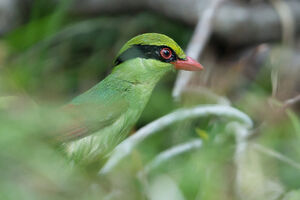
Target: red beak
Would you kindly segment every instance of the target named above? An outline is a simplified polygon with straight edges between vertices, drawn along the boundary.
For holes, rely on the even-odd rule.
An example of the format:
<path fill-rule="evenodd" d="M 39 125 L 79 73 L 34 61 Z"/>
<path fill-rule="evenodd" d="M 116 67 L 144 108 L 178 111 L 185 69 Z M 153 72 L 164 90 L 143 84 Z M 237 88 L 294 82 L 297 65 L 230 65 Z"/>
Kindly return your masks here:
<path fill-rule="evenodd" d="M 174 68 L 180 70 L 195 71 L 199 71 L 204 69 L 202 65 L 195 60 L 190 57 L 188 57 L 188 55 L 186 60 L 178 60 L 174 62 L 171 63 L 176 67 Z"/>

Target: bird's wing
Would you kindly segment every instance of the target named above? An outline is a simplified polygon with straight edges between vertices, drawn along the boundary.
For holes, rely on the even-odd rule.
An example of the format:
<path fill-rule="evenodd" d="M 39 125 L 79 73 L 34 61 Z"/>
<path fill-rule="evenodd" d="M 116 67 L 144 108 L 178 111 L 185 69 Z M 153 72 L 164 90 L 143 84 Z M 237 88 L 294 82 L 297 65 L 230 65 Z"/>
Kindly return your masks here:
<path fill-rule="evenodd" d="M 117 101 L 113 101 L 103 103 L 99 102 L 87 102 L 80 104 L 76 104 L 70 103 L 63 107 L 64 112 L 67 113 L 69 119 L 67 125 L 63 127 L 63 131 L 60 131 L 59 138 L 57 138 L 61 141 L 69 141 L 81 138 L 91 134 L 112 124 L 124 113 L 125 113 L 128 108 L 128 104 L 125 100 L 119 99 Z"/>

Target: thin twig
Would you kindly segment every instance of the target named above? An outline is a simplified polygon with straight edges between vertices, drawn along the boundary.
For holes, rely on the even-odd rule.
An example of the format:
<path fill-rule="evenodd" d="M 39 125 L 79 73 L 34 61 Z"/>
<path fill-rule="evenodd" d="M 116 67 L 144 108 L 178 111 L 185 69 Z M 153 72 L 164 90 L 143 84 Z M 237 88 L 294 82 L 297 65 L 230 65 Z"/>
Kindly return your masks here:
<path fill-rule="evenodd" d="M 285 101 L 284 102 L 284 107 L 286 108 L 296 104 L 296 103 L 300 103 L 300 94 L 298 95 L 297 96 L 292 98 Z"/>
<path fill-rule="evenodd" d="M 187 152 L 195 149 L 199 149 L 202 145 L 202 140 L 200 139 L 196 139 L 182 144 L 180 144 L 164 151 L 158 155 L 147 165 L 146 166 L 143 171 L 147 174 L 149 172 L 164 162 L 165 162 L 175 157 Z"/>
<path fill-rule="evenodd" d="M 279 79 L 279 75 L 278 70 L 279 70 L 277 66 L 276 66 L 272 68 L 271 75 L 272 91 L 272 97 L 276 97 L 278 91 Z"/>
<path fill-rule="evenodd" d="M 162 117 L 147 125 L 139 130 L 133 135 L 118 145 L 114 150 L 112 154 L 107 162 L 103 168 L 101 169 L 100 174 L 104 174 L 109 172 L 125 157 L 130 154 L 134 147 L 138 145 L 142 141 L 146 138 L 155 133 L 176 122 L 184 120 L 196 118 L 213 115 L 232 118 L 235 119 L 245 125 L 246 127 L 251 128 L 253 124 L 252 120 L 244 113 L 234 108 L 229 106 L 217 105 L 204 105 L 202 106 L 197 106 L 193 108 L 180 109 Z"/>
<path fill-rule="evenodd" d="M 216 0 L 212 1 L 209 7 L 204 11 L 202 16 L 199 19 L 195 29 L 194 34 L 192 38 L 189 43 L 186 51 L 187 55 L 195 59 L 199 58 L 203 51 L 204 47 L 205 47 L 212 32 L 213 24 L 213 20 L 217 9 L 224 0 Z M 186 86 L 189 82 L 192 76 L 192 73 L 187 71 L 180 71 L 178 74 L 174 89 L 173 90 L 173 97 L 177 100 L 179 100 L 181 94 Z"/>
<path fill-rule="evenodd" d="M 271 157 L 273 157 L 293 167 L 299 170 L 300 170 L 300 163 L 298 163 L 295 161 L 280 153 L 265 147 L 259 144 L 255 143 L 254 142 L 253 146 L 256 150 L 262 153 Z"/>

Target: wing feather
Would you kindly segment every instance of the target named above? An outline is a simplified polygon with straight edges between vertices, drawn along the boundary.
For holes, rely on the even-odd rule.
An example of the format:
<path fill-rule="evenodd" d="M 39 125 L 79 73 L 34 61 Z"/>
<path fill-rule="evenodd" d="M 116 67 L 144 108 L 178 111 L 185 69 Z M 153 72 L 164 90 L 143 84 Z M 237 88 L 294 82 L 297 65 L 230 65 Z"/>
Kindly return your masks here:
<path fill-rule="evenodd" d="M 68 122 L 66 126 L 64 126 L 61 132 L 58 137 L 59 141 L 71 141 L 77 139 L 82 138 L 111 125 L 123 114 L 125 113 L 128 107 L 127 102 L 122 99 L 117 100 L 119 101 L 112 101 L 103 103 L 99 102 L 76 104 L 70 103 L 63 107 L 63 111 L 67 114 L 68 118 Z"/>

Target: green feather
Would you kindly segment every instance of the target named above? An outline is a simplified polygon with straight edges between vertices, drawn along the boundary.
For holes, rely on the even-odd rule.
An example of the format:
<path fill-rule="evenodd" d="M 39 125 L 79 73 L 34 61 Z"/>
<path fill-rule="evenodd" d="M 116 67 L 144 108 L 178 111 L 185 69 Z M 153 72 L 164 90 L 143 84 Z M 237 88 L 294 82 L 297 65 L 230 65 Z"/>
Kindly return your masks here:
<path fill-rule="evenodd" d="M 118 57 L 119 56 L 128 49 L 132 46 L 137 44 L 146 45 L 168 46 L 172 48 L 178 56 L 179 58 L 184 59 L 186 58 L 186 56 L 184 52 L 178 44 L 172 39 L 165 35 L 156 33 L 146 33 L 135 37 L 128 41 L 121 49 L 117 56 Z"/>

